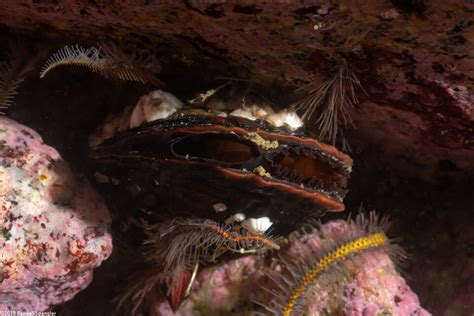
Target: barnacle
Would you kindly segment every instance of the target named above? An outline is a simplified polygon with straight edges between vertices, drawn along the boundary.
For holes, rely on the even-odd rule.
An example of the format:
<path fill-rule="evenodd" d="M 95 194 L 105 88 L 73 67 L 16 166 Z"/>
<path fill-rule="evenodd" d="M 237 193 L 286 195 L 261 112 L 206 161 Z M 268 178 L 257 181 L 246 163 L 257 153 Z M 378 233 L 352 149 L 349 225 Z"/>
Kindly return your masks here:
<path fill-rule="evenodd" d="M 241 225 L 246 229 L 251 232 L 258 234 L 262 234 L 268 230 L 271 226 L 273 224 L 268 217 L 261 217 L 259 218 L 249 218 L 245 220 L 242 221 Z"/>
<path fill-rule="evenodd" d="M 357 87 L 364 91 L 361 83 L 347 62 L 343 61 L 340 65 L 336 66 L 331 76 L 319 84 L 312 83 L 297 90 L 296 93 L 306 93 L 305 97 L 290 106 L 294 110 L 303 112 L 302 118 L 305 120 L 311 120 L 317 116 L 315 124 L 320 134 L 320 138 L 329 142 L 335 146 L 339 135 L 342 139 L 343 145 L 343 150 L 349 150 L 348 144 L 344 139 L 341 127 L 353 126 L 353 122 L 351 114 L 355 107 L 359 102 L 354 89 Z"/>
<path fill-rule="evenodd" d="M 346 228 L 342 230 L 332 230 L 320 231 L 322 239 L 318 248 L 300 252 L 299 257 L 286 257 L 280 256 L 279 262 L 284 270 L 279 272 L 270 272 L 269 276 L 272 281 L 271 287 L 263 288 L 273 296 L 269 304 L 262 304 L 271 314 L 289 316 L 295 314 L 304 314 L 305 298 L 310 288 L 314 287 L 322 274 L 326 273 L 342 263 L 356 256 L 371 250 L 383 248 L 387 253 L 397 258 L 404 258 L 405 254 L 402 249 L 384 234 L 390 225 L 387 218 L 379 219 L 373 210 L 367 219 L 361 212 L 354 220 L 349 220 Z M 317 232 L 317 228 L 312 228 L 313 232 Z"/>
<path fill-rule="evenodd" d="M 52 70 L 58 67 L 65 66 L 73 66 L 84 67 L 91 71 L 95 72 L 107 78 L 115 78 L 123 80 L 133 81 L 143 83 L 149 82 L 157 86 L 163 86 L 162 82 L 154 76 L 150 70 L 140 65 L 141 60 L 135 60 L 119 49 L 114 45 L 103 45 L 98 48 L 93 47 L 89 48 L 85 48 L 79 45 L 71 46 L 66 46 L 55 53 L 49 58 L 42 68 L 40 74 L 40 78 L 44 77 Z"/>

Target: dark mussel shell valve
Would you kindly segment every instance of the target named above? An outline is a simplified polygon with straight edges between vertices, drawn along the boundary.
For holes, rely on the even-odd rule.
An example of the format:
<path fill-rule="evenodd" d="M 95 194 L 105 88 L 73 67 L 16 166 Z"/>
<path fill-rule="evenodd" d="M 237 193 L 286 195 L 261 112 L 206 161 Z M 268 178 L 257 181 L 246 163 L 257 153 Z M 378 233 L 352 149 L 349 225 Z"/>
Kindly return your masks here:
<path fill-rule="evenodd" d="M 342 200 L 346 192 L 347 180 L 351 171 L 352 159 L 331 146 L 317 141 L 300 130 L 292 131 L 283 127 L 275 127 L 264 121 L 228 116 L 196 115 L 188 112 L 153 121 L 136 128 L 120 132 L 94 149 L 91 155 L 93 167 L 100 175 L 108 179 L 103 186 L 115 203 L 120 203 L 122 209 L 141 210 L 174 216 L 192 216 L 224 220 L 236 212 L 243 213 L 248 217 L 269 217 L 277 227 L 295 228 L 309 218 L 320 216 L 327 211 L 342 211 L 344 207 Z M 224 204 L 226 211 L 217 212 L 215 206 Z"/>

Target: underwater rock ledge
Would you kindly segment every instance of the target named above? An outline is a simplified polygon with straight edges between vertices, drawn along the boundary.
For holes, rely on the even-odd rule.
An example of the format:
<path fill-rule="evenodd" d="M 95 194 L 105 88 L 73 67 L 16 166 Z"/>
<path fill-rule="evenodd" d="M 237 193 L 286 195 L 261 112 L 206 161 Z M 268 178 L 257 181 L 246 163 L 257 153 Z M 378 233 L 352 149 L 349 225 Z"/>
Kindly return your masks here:
<path fill-rule="evenodd" d="M 350 142 L 357 141 L 359 147 L 373 151 L 405 175 L 431 179 L 439 175 L 456 176 L 474 172 L 474 130 L 472 126 L 474 115 L 472 81 L 474 77 L 472 50 L 474 46 L 472 16 L 473 6 L 471 1 L 359 1 L 353 0 L 337 2 L 319 1 L 301 1 L 245 3 L 214 1 L 147 1 L 139 2 L 127 0 L 118 2 L 90 1 L 35 1 L 23 2 L 7 0 L 0 3 L 0 24 L 12 29 L 66 37 L 76 36 L 76 41 L 86 40 L 119 39 L 131 49 L 136 46 L 144 47 L 156 53 L 164 70 L 170 72 L 185 66 L 186 72 L 180 80 L 180 86 L 185 84 L 187 80 L 195 85 L 205 81 L 223 61 L 240 69 L 247 79 L 269 86 L 276 81 L 285 93 L 274 92 L 272 98 L 284 100 L 281 105 L 295 101 L 296 96 L 291 97 L 291 91 L 306 83 L 321 82 L 340 61 L 334 61 L 335 54 L 347 59 L 354 67 L 367 94 L 361 97 L 360 111 L 355 111 L 354 120 L 358 129 L 345 134 Z"/>

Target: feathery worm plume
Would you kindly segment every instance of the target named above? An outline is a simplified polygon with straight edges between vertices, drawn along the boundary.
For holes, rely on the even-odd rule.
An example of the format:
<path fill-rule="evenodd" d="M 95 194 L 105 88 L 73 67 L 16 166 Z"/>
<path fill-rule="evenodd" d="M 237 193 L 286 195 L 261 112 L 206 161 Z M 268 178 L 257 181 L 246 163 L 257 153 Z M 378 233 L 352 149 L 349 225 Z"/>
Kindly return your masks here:
<path fill-rule="evenodd" d="M 342 139 L 343 145 L 343 150 L 349 150 L 348 142 L 347 144 L 342 133 L 341 127 L 353 126 L 353 122 L 351 114 L 355 107 L 359 102 L 355 90 L 355 86 L 365 92 L 359 80 L 346 61 L 343 61 L 340 65 L 336 66 L 331 76 L 318 85 L 312 83 L 297 90 L 296 93 L 304 93 L 308 95 L 290 106 L 293 110 L 302 112 L 302 119 L 307 120 L 312 120 L 316 118 L 315 124 L 320 134 L 320 138 L 329 142 L 335 146 L 339 135 Z"/>
<path fill-rule="evenodd" d="M 15 97 L 18 93 L 18 89 L 20 85 L 25 79 L 27 75 L 33 68 L 34 64 L 37 60 L 29 55 L 25 47 L 17 45 L 19 44 L 13 42 L 9 43 L 10 49 L 10 60 L 6 61 L 0 62 L 0 114 L 2 109 L 6 109 L 12 105 Z"/>
<path fill-rule="evenodd" d="M 12 66 L 9 62 L 4 62 L 0 64 L 0 110 L 6 109 L 13 104 L 14 97 L 18 94 L 17 90 L 19 86 L 24 79 L 23 75 L 15 70 L 16 67 L 12 67 Z"/>
<path fill-rule="evenodd" d="M 157 288 L 163 283 L 167 286 L 172 308 L 176 310 L 184 295 L 187 286 L 191 277 L 190 272 L 199 264 L 211 263 L 225 253 L 230 252 L 243 254 L 248 253 L 262 253 L 270 249 L 279 249 L 276 239 L 270 236 L 254 234 L 242 229 L 238 232 L 233 225 L 222 225 L 210 220 L 194 219 L 175 219 L 169 222 L 157 224 L 149 227 L 147 231 L 150 239 L 144 244 L 147 248 L 145 253 L 149 266 L 145 273 L 135 279 L 118 301 L 118 309 L 129 303 L 132 307 L 129 313 L 134 314 L 143 306 L 147 305 Z"/>
<path fill-rule="evenodd" d="M 66 46 L 55 53 L 49 58 L 42 68 L 40 74 L 40 78 L 44 77 L 52 70 L 62 66 L 74 66 L 83 67 L 93 72 L 95 72 L 107 78 L 116 78 L 121 80 L 125 80 L 143 83 L 149 82 L 160 87 L 164 84 L 153 75 L 151 71 L 145 67 L 140 65 L 141 60 L 135 60 L 125 53 L 113 45 L 104 45 L 98 48 L 93 47 L 89 48 L 85 48 L 79 45 L 74 46 Z"/>
<path fill-rule="evenodd" d="M 72 65 L 81 67 L 85 67 L 92 71 L 97 72 L 101 72 L 106 62 L 105 58 L 102 57 L 100 53 L 100 49 L 93 47 L 87 49 L 77 45 L 73 46 L 66 46 L 55 53 L 49 58 L 42 68 L 40 74 L 40 78 L 44 78 L 50 71 L 58 67 L 69 65 Z"/>

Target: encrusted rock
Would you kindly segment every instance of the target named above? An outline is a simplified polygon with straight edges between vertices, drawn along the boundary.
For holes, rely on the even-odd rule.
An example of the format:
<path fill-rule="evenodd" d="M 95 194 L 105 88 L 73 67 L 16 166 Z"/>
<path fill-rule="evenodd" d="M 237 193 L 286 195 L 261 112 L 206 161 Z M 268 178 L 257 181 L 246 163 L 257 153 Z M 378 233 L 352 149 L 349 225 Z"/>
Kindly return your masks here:
<path fill-rule="evenodd" d="M 304 315 L 420 315 L 427 316 L 431 314 L 421 307 L 418 297 L 410 288 L 404 279 L 397 271 L 393 262 L 385 250 L 378 249 L 358 254 L 337 267 L 333 266 L 320 274 L 316 285 L 310 287 L 303 302 L 305 306 Z M 255 301 L 265 304 L 274 296 L 266 290 L 273 290 L 277 288 L 265 275 L 265 262 L 261 257 L 253 256 L 248 256 L 202 270 L 197 276 L 192 292 L 188 299 L 183 302 L 178 311 L 179 315 L 211 314 L 216 315 L 226 315 L 231 312 L 241 315 L 249 315 L 258 307 L 251 302 Z M 334 221 L 322 226 L 320 230 L 294 239 L 290 246 L 283 252 L 282 256 L 302 256 L 303 252 L 309 252 L 314 255 L 325 242 L 320 236 L 329 232 L 345 231 L 349 228 L 345 221 Z M 155 304 L 152 304 L 150 312 L 160 315 L 173 315 L 168 303 L 164 297 L 156 297 Z M 281 267 L 277 265 L 274 271 L 281 271 Z M 284 287 L 287 285 L 279 282 L 278 286 Z"/>
<path fill-rule="evenodd" d="M 19 311 L 43 311 L 73 298 L 75 294 L 87 287 L 91 281 L 93 268 L 98 266 L 110 255 L 112 248 L 112 240 L 109 231 L 110 218 L 107 208 L 101 199 L 84 180 L 74 179 L 67 165 L 55 149 L 44 144 L 41 137 L 33 130 L 5 117 L 0 117 L 0 311 L 12 310 Z"/>

